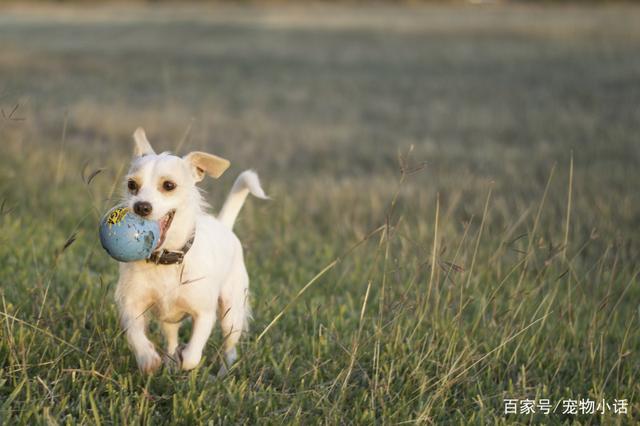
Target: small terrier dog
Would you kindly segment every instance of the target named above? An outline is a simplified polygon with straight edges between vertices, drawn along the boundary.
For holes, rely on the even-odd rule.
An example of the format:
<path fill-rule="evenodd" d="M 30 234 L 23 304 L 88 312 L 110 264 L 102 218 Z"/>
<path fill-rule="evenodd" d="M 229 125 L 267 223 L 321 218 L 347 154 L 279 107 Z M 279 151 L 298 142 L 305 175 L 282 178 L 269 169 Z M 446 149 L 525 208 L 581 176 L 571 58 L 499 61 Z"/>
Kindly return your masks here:
<path fill-rule="evenodd" d="M 257 174 L 252 171 L 245 171 L 237 178 L 217 218 L 204 212 L 207 207 L 196 184 L 207 175 L 217 178 L 231 165 L 228 160 L 204 152 L 191 152 L 182 158 L 168 153 L 155 154 L 143 129 L 138 127 L 133 136 L 135 143 L 134 155 L 126 180 L 126 206 L 139 215 L 159 222 L 161 231 L 160 244 L 148 260 L 120 264 L 120 274 L 115 295 L 123 328 L 141 371 L 151 374 L 161 366 L 163 360 L 145 333 L 147 312 L 153 312 L 160 322 L 166 341 L 165 363 L 186 370 L 194 369 L 200 363 L 203 350 L 211 333 L 217 317 L 223 333 L 225 361 L 217 374 L 222 377 L 237 358 L 236 345 L 243 331 L 247 329 L 250 312 L 248 297 L 249 278 L 244 263 L 241 243 L 232 231 L 233 224 L 249 193 L 263 200 L 267 198 L 260 184 Z M 186 346 L 179 345 L 178 334 L 181 323 L 186 317 L 191 317 L 193 322 L 192 336 Z"/>

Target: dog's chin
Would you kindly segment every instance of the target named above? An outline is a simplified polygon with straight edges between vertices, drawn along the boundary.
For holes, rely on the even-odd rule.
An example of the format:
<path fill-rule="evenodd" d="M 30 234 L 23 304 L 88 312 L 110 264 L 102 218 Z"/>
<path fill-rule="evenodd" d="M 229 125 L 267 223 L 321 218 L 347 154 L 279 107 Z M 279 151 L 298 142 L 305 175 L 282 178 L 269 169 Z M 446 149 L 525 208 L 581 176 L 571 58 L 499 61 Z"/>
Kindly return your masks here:
<path fill-rule="evenodd" d="M 158 220 L 158 223 L 160 227 L 160 239 L 157 247 L 161 247 L 165 240 L 168 231 L 174 218 L 176 210 L 172 209 Z"/>

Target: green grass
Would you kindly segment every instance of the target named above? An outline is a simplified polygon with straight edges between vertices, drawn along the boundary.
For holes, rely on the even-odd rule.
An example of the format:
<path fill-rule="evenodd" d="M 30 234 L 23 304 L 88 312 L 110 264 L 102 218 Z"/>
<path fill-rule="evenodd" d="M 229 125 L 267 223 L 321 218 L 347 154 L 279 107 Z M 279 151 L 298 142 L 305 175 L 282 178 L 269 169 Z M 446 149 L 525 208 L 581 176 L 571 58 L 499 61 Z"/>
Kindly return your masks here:
<path fill-rule="evenodd" d="M 0 221 L 0 423 L 267 423 L 383 423 L 492 424 L 531 423 L 632 424 L 640 419 L 639 245 L 640 29 L 640 9 L 625 5 L 605 9 L 519 7 L 474 9 L 457 7 L 347 9 L 243 8 L 99 7 L 86 11 L 39 6 L 29 10 L 4 9 L 0 16 Z M 235 369 L 222 382 L 209 378 L 219 365 L 220 333 L 210 339 L 203 365 L 195 372 L 142 377 L 119 329 L 113 295 L 118 268 L 99 246 L 95 228 L 101 213 L 114 203 L 112 193 L 133 148 L 130 135 L 139 124 L 146 127 L 151 141 L 160 149 L 204 149 L 230 159 L 233 166 L 222 179 L 204 183 L 215 212 L 239 171 L 255 167 L 273 201 L 249 200 L 235 228 L 246 249 L 255 318 Z M 630 414 L 578 415 L 503 415 L 503 399 L 628 399 Z M 162 342 L 156 327 L 150 328 L 156 342 Z"/>

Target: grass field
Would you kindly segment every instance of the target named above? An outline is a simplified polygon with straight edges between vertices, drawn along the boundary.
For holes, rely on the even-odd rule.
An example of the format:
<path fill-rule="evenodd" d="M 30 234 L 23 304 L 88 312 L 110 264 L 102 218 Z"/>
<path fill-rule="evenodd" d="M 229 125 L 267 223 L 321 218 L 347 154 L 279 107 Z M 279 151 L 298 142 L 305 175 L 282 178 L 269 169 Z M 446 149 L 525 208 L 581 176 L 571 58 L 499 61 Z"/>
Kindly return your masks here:
<path fill-rule="evenodd" d="M 372 423 L 495 424 L 531 423 L 632 424 L 640 420 L 640 290 L 638 284 L 640 245 L 640 26 L 640 8 L 444 7 L 302 8 L 122 6 L 81 10 L 48 6 L 27 9 L 4 6 L 0 18 L 0 423 L 212 424 L 368 424 Z M 235 368 L 223 381 L 210 378 L 219 365 L 220 333 L 211 337 L 203 366 L 193 372 L 142 377 L 119 329 L 113 295 L 118 266 L 102 251 L 95 231 L 100 214 L 113 204 L 132 149 L 131 132 L 142 124 L 157 149 L 206 150 L 231 159 L 232 167 L 222 179 L 203 184 L 215 212 L 239 171 L 255 168 L 272 201 L 249 200 L 235 228 L 246 249 L 255 317 Z M 563 414 L 562 399 L 628 400 L 628 414 Z M 504 415 L 504 399 L 551 399 L 555 414 Z M 161 343 L 157 327 L 150 332 Z"/>

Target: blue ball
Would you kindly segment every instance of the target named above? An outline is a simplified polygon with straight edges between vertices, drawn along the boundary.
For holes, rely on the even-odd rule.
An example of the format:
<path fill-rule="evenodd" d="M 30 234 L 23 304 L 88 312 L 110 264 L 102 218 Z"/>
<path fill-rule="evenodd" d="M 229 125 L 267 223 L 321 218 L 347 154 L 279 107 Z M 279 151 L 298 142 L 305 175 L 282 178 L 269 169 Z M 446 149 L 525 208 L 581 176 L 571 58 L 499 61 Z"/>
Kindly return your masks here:
<path fill-rule="evenodd" d="M 149 220 L 145 219 L 134 213 L 129 208 L 119 206 L 112 209 L 104 216 L 100 223 L 99 232 L 100 240 L 104 249 L 115 259 L 122 262 L 129 262 L 147 259 L 156 248 L 160 239 L 160 227 L 157 221 Z"/>

